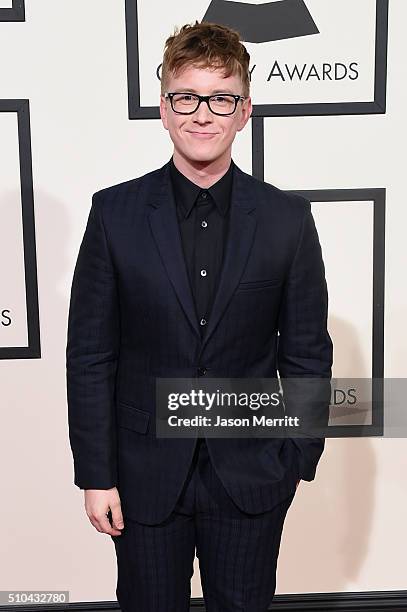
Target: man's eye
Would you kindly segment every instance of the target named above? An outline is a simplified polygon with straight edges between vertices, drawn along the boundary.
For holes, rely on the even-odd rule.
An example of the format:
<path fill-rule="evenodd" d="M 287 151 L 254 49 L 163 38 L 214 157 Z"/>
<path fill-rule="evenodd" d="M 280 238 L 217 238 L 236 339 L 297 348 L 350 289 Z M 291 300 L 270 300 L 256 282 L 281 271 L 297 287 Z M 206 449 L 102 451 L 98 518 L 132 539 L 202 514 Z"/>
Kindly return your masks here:
<path fill-rule="evenodd" d="M 226 100 L 227 99 L 223 96 L 214 96 L 213 99 L 215 102 L 225 102 Z"/>

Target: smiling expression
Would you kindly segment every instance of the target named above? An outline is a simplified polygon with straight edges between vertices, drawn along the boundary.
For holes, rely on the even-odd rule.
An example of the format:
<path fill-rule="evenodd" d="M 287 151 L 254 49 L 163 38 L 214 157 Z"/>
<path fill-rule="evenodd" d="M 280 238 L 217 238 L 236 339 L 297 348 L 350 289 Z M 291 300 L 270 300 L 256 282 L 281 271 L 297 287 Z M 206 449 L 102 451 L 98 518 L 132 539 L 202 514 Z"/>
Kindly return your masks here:
<path fill-rule="evenodd" d="M 193 165 L 199 163 L 226 162 L 231 156 L 231 147 L 237 132 L 243 129 L 251 115 L 252 105 L 250 97 L 238 103 L 234 114 L 227 116 L 220 116 L 212 113 L 205 102 L 201 103 L 197 111 L 190 115 L 181 115 L 174 112 L 171 107 L 170 101 L 161 96 L 160 101 L 160 114 L 164 127 L 168 130 L 174 146 L 174 158 L 178 156 Z M 217 93 L 228 93 L 243 95 L 243 83 L 236 74 L 225 78 L 222 69 L 199 68 L 194 66 L 188 66 L 175 76 L 171 75 L 168 81 L 167 92 L 181 92 L 198 93 L 202 95 L 211 95 Z"/>

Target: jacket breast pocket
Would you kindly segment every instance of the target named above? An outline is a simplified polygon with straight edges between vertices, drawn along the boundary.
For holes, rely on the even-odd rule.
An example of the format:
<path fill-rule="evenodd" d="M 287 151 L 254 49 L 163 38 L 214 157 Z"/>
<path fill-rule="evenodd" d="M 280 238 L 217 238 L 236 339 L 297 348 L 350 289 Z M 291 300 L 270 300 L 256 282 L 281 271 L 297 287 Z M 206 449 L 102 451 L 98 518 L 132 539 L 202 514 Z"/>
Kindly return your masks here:
<path fill-rule="evenodd" d="M 150 417 L 150 413 L 128 403 L 119 400 L 117 410 L 117 425 L 126 429 L 129 429 L 142 434 L 146 433 L 148 428 Z"/>
<path fill-rule="evenodd" d="M 283 282 L 282 279 L 275 278 L 273 279 L 269 279 L 253 281 L 243 281 L 237 286 L 236 293 L 265 289 L 276 287 L 276 288 L 281 286 Z"/>

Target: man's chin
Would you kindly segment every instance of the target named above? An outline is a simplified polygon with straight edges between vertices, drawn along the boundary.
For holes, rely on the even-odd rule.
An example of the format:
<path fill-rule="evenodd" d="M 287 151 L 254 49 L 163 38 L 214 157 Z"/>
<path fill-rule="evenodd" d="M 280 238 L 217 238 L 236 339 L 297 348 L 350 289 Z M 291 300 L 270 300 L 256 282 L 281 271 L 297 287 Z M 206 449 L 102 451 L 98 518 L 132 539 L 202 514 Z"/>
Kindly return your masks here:
<path fill-rule="evenodd" d="M 208 149 L 206 150 L 204 149 L 197 151 L 196 150 L 187 152 L 185 157 L 191 161 L 199 163 L 210 163 L 215 161 L 222 156 L 223 152 L 216 151 Z"/>

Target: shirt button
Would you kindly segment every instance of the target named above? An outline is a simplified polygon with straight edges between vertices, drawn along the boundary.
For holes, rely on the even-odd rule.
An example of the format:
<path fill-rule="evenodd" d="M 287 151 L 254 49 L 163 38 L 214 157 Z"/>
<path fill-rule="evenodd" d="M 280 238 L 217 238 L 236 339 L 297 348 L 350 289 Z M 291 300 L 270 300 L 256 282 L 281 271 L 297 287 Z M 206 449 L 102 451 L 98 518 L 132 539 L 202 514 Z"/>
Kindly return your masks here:
<path fill-rule="evenodd" d="M 204 191 L 201 193 L 201 197 L 204 199 L 208 198 L 207 197 L 207 193 L 208 192 Z"/>
<path fill-rule="evenodd" d="M 204 228 L 205 228 L 209 225 L 208 224 L 205 220 L 201 222 L 201 226 Z"/>
<path fill-rule="evenodd" d="M 207 322 L 205 318 L 202 318 L 200 321 L 200 325 L 202 326 L 206 325 Z"/>
<path fill-rule="evenodd" d="M 203 276 L 203 277 L 207 275 L 207 271 L 204 269 L 203 268 L 200 272 L 201 276 Z"/>

